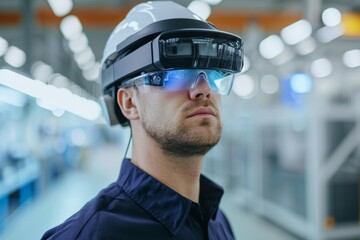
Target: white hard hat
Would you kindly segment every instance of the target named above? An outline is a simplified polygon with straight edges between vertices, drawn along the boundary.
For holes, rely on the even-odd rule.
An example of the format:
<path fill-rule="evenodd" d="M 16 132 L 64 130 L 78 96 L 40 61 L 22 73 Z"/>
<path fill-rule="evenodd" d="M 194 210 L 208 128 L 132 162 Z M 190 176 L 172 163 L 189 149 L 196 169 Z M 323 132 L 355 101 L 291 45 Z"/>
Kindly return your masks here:
<path fill-rule="evenodd" d="M 116 52 L 118 44 L 122 42 L 130 36 L 141 30 L 152 23 L 158 22 L 163 20 L 174 19 L 192 19 L 200 21 L 204 21 L 197 15 L 186 8 L 182 6 L 171 1 L 153 1 L 139 4 L 130 10 L 125 19 L 122 21 L 115 27 L 107 41 L 103 54 L 103 57 L 101 63 L 103 64 L 106 59 L 112 54 Z"/>
<path fill-rule="evenodd" d="M 129 124 L 117 104 L 116 95 L 118 89 L 121 84 L 145 72 L 153 72 L 172 69 L 185 69 L 189 68 L 214 69 L 236 72 L 240 72 L 243 65 L 243 49 L 241 39 L 235 35 L 217 30 L 215 26 L 202 19 L 185 7 L 170 1 L 151 1 L 153 2 L 142 3 L 136 6 L 129 12 L 124 20 L 118 24 L 111 34 L 106 44 L 102 60 L 101 86 L 103 94 L 100 101 L 105 109 L 106 118 L 111 125 L 120 124 L 124 126 Z"/>

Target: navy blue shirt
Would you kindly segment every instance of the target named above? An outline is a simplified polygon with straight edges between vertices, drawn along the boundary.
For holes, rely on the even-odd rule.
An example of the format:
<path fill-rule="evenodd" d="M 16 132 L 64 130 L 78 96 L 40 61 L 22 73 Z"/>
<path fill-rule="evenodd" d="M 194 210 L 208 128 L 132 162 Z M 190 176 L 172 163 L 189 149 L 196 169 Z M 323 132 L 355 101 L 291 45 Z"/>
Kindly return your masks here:
<path fill-rule="evenodd" d="M 234 239 L 230 225 L 223 213 L 219 208 L 220 200 L 223 194 L 223 189 L 202 175 L 200 179 L 200 195 L 199 204 L 187 199 L 148 174 L 133 164 L 129 159 L 125 159 L 122 163 L 119 179 L 103 190 L 75 214 L 60 225 L 49 230 L 43 235 L 42 239 L 55 239 L 72 240 L 76 239 L 97 240 L 104 239 L 109 240 L 122 239 L 126 240 L 155 239 L 194 240 L 192 239 L 229 240 Z"/>

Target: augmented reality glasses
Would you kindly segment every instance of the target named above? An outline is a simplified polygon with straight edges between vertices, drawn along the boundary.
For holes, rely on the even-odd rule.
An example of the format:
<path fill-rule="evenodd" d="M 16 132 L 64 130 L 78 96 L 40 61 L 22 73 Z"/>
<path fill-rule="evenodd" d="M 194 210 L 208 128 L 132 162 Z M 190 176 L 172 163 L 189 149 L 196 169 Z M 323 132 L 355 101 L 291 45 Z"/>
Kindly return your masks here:
<path fill-rule="evenodd" d="M 172 70 L 149 73 L 143 74 L 137 77 L 127 81 L 123 83 L 120 87 L 131 87 L 135 86 L 139 89 L 144 92 L 149 92 L 153 93 L 160 92 L 166 92 L 186 90 L 196 87 L 199 81 L 206 80 L 212 90 L 222 95 L 229 95 L 231 90 L 235 75 L 234 73 L 215 70 L 197 69 L 181 69 L 177 70 Z"/>
<path fill-rule="evenodd" d="M 217 30 L 199 29 L 183 29 L 171 31 L 163 32 L 154 39 L 132 51 L 131 49 L 122 49 L 120 45 L 118 46 L 119 50 L 114 55 L 109 57 L 102 72 L 102 77 L 104 85 L 108 87 L 120 85 L 123 81 L 139 75 L 144 71 L 148 72 L 165 71 L 172 69 L 214 69 L 220 72 L 231 72 L 236 73 L 240 72 L 243 66 L 243 44 L 241 38 L 235 35 Z"/>

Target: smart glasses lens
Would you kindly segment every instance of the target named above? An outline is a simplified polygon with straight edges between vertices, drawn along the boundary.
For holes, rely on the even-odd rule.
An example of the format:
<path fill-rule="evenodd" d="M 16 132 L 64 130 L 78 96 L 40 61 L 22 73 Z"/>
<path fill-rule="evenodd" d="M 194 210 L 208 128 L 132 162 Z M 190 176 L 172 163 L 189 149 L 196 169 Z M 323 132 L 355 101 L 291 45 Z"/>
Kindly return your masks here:
<path fill-rule="evenodd" d="M 199 75 L 205 75 L 204 80 L 206 80 L 210 88 L 214 91 L 222 95 L 228 95 L 230 92 L 234 78 L 234 74 L 233 73 L 215 70 L 189 69 L 182 69 L 178 70 L 172 70 L 145 74 L 139 77 L 126 82 L 121 87 L 128 87 L 136 85 L 141 90 L 144 92 L 168 92 L 186 90 L 196 87 L 198 80 Z"/>
<path fill-rule="evenodd" d="M 203 70 L 194 69 L 190 70 L 178 70 L 168 71 L 167 78 L 164 83 L 164 89 L 169 91 L 173 91 L 186 89 L 190 89 L 195 87 L 197 83 L 199 75 L 202 74 L 204 75 L 207 82 L 212 90 L 220 94 L 224 95 L 228 95 L 231 89 L 234 78 L 234 74 L 221 71 L 213 70 Z"/>
<path fill-rule="evenodd" d="M 167 91 L 176 91 L 181 90 L 190 89 L 194 80 L 194 74 L 195 73 L 190 70 L 172 70 L 174 71 L 169 71 L 164 74 L 164 84 L 162 88 Z"/>

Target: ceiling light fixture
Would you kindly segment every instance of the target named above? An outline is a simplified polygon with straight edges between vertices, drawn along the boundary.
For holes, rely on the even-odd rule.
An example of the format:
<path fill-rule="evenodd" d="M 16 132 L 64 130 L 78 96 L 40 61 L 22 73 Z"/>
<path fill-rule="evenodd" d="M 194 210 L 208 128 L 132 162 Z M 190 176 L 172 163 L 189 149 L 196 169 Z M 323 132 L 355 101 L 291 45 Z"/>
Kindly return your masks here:
<path fill-rule="evenodd" d="M 325 9 L 322 14 L 322 20 L 324 24 L 325 25 L 329 27 L 334 27 L 342 23 L 341 22 L 342 17 L 341 13 L 338 9 L 334 8 L 327 8 L 329 9 Z"/>
<path fill-rule="evenodd" d="M 322 78 L 328 76 L 332 73 L 332 65 L 329 59 L 325 58 L 321 58 L 314 61 L 313 61 L 310 68 L 312 75 L 318 78 Z"/>
<path fill-rule="evenodd" d="M 0 37 L 0 57 L 4 55 L 8 49 L 9 44 L 8 44 L 7 40 L 3 39 L 5 38 Z"/>
<path fill-rule="evenodd" d="M 309 21 L 302 19 L 288 26 L 281 30 L 281 36 L 285 43 L 286 43 L 290 45 L 294 45 L 304 40 L 311 35 L 312 31 L 312 27 Z"/>
<path fill-rule="evenodd" d="M 283 52 L 284 48 L 284 44 L 280 37 L 276 35 L 272 35 L 261 41 L 259 45 L 259 49 L 260 53 L 264 58 L 269 59 L 273 58 L 279 55 Z"/>
<path fill-rule="evenodd" d="M 71 11 L 73 7 L 73 3 L 72 0 L 48 0 L 48 2 L 55 15 L 59 17 L 62 17 L 66 15 Z"/>
<path fill-rule="evenodd" d="M 56 109 L 59 108 L 78 116 L 91 121 L 94 121 L 100 118 L 101 114 L 101 109 L 100 105 L 96 102 L 79 96 L 64 88 L 58 88 L 52 85 L 48 85 L 40 81 L 32 79 L 10 70 L 6 69 L 0 69 L 0 84 L 2 84 L 13 89 L 33 97 L 43 100 L 48 106 L 52 106 Z"/>
<path fill-rule="evenodd" d="M 4 56 L 4 60 L 10 65 L 13 67 L 18 68 L 22 67 L 25 64 L 26 60 L 26 56 L 25 52 L 17 47 L 13 46 L 10 46 Z"/>
<path fill-rule="evenodd" d="M 81 23 L 77 16 L 71 15 L 62 19 L 61 23 L 60 24 L 60 29 L 62 33 L 66 39 L 70 40 L 78 38 L 81 34 L 83 30 L 82 24 Z"/>
<path fill-rule="evenodd" d="M 188 5 L 188 9 L 199 16 L 200 17 L 205 20 L 210 16 L 211 12 L 211 8 L 209 4 L 205 2 L 201 1 L 193 1 Z"/>
<path fill-rule="evenodd" d="M 344 53 L 343 57 L 343 61 L 344 65 L 350 68 L 360 67 L 360 49 L 352 49 L 354 50 L 350 50 Z"/>

